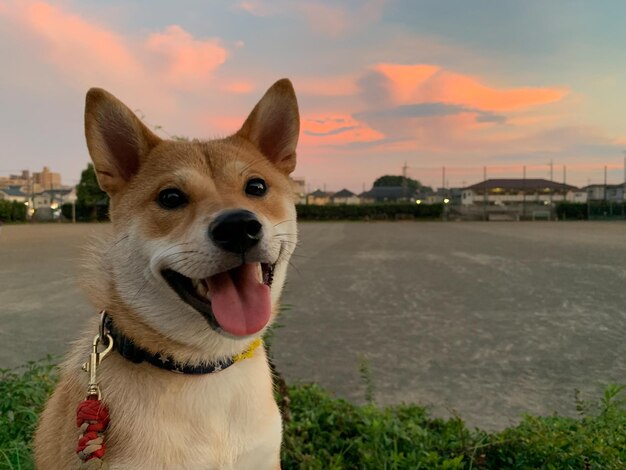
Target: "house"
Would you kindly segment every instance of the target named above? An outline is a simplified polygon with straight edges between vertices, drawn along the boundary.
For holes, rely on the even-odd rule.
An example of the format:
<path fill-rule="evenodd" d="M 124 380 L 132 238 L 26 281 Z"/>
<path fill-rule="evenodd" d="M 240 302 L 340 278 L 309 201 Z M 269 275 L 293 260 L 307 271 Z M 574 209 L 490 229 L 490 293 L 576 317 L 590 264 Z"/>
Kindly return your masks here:
<path fill-rule="evenodd" d="M 548 205 L 555 202 L 578 199 L 582 197 L 579 189 L 573 186 L 544 179 L 489 179 L 462 189 L 461 200 L 461 205 L 518 205 L 527 203 Z"/>
<path fill-rule="evenodd" d="M 426 191 L 421 189 L 418 193 L 418 200 L 427 204 L 441 204 L 441 203 L 453 205 L 461 205 L 463 188 L 438 188 L 434 191 Z"/>
<path fill-rule="evenodd" d="M 626 183 L 609 185 L 599 184 L 592 184 L 581 189 L 586 192 L 588 201 L 603 201 L 605 200 L 611 202 L 622 202 L 626 199 L 624 190 Z"/>
<path fill-rule="evenodd" d="M 400 186 L 390 186 L 386 187 L 380 186 L 375 186 L 370 190 L 359 195 L 362 203 L 373 203 L 396 202 L 408 202 L 416 199 L 414 192 L 407 188 Z"/>
<path fill-rule="evenodd" d="M 361 204 L 361 199 L 356 194 L 347 189 L 343 189 L 331 196 L 331 202 L 334 204 Z"/>
<path fill-rule="evenodd" d="M 62 189 L 52 189 L 44 191 L 38 194 L 34 195 L 33 200 L 34 208 L 37 210 L 45 207 L 49 207 L 55 210 L 62 205 L 66 203 L 70 203 L 75 200 L 76 194 L 75 188 L 64 188 Z"/>
<path fill-rule="evenodd" d="M 307 203 L 313 205 L 325 205 L 331 203 L 331 194 L 319 189 L 307 195 Z"/>
<path fill-rule="evenodd" d="M 0 200 L 13 201 L 27 203 L 29 198 L 25 187 L 17 185 L 11 185 L 0 189 Z"/>

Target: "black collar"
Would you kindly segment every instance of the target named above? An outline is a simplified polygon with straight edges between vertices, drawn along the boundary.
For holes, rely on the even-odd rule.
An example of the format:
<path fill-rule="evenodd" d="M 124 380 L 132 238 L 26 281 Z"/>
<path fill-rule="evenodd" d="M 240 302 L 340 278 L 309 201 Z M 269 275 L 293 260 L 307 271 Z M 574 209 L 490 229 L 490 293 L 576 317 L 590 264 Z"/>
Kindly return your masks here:
<path fill-rule="evenodd" d="M 104 321 L 104 327 L 112 337 L 114 342 L 114 349 L 123 357 L 135 363 L 147 362 L 159 368 L 177 373 L 197 375 L 214 373 L 226 369 L 238 361 L 241 355 L 223 359 L 217 362 L 194 364 L 176 362 L 171 356 L 164 354 L 153 354 L 135 344 L 132 339 L 125 336 L 114 327 L 111 317 L 105 314 Z"/>

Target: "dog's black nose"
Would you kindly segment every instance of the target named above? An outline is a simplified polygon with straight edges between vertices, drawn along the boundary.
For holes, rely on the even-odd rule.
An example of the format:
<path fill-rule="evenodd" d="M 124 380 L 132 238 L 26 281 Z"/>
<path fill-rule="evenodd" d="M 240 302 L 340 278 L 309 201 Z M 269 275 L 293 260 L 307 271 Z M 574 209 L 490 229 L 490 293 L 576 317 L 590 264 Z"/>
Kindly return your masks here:
<path fill-rule="evenodd" d="M 228 251 L 241 254 L 244 253 L 258 243 L 262 236 L 262 225 L 255 215 L 251 212 L 246 210 L 229 210 L 219 215 L 209 226 L 209 233 L 210 237 L 216 245 Z"/>

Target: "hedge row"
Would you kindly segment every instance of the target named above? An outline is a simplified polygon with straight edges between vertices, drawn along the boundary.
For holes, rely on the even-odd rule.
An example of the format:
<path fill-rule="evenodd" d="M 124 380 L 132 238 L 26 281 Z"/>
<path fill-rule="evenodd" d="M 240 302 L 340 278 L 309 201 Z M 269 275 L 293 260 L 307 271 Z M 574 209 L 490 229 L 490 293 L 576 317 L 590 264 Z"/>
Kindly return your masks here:
<path fill-rule="evenodd" d="M 597 201 L 599 202 L 587 203 L 561 202 L 556 205 L 556 213 L 559 220 L 578 220 L 599 219 L 621 219 L 625 217 L 626 213 L 626 203 L 616 203 L 605 201 Z"/>
<path fill-rule="evenodd" d="M 402 204 L 373 204 L 351 205 L 297 205 L 296 207 L 299 220 L 386 220 L 409 219 L 432 219 L 441 218 L 443 211 L 443 204 L 412 204 L 404 203 Z"/>
<path fill-rule="evenodd" d="M 27 206 L 23 202 L 11 201 L 0 200 L 0 220 L 7 222 L 21 222 L 26 221 L 27 217 Z"/>
<path fill-rule="evenodd" d="M 109 220 L 108 213 L 108 205 L 85 205 L 76 203 L 76 221 L 81 222 L 85 222 L 104 221 Z M 66 203 L 68 204 L 63 204 L 61 208 L 63 217 L 68 220 L 72 220 L 72 204 Z"/>

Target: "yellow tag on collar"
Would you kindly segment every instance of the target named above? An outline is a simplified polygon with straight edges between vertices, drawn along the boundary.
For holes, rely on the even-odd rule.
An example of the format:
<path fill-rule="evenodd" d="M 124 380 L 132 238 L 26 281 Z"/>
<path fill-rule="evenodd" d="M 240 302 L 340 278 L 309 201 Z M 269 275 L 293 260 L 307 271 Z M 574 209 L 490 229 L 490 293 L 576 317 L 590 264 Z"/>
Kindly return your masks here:
<path fill-rule="evenodd" d="M 254 354 L 254 352 L 257 348 L 263 344 L 262 339 L 258 338 L 252 342 L 245 351 L 241 353 L 234 356 L 233 359 L 234 362 L 238 362 L 247 358 L 251 358 Z"/>

